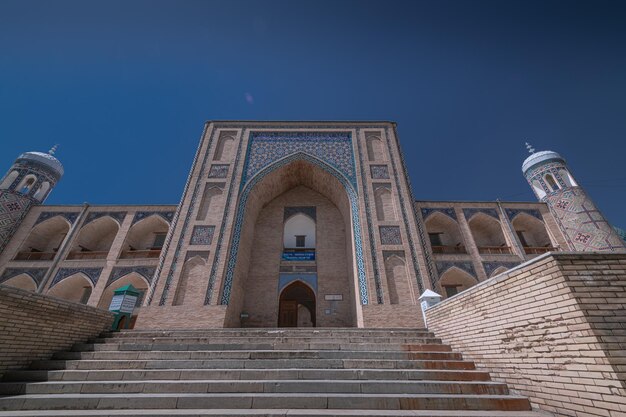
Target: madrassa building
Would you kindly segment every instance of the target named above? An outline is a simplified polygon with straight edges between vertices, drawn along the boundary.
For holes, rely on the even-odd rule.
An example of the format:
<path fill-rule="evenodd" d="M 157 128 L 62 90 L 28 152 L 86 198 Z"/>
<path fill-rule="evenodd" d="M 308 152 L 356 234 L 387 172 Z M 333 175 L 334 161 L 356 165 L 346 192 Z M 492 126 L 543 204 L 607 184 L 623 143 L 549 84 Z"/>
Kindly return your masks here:
<path fill-rule="evenodd" d="M 522 172 L 539 202 L 487 202 L 423 201 L 413 194 L 394 122 L 251 122 L 215 121 L 206 123 L 179 205 L 43 205 L 65 172 L 53 152 L 25 152 L 17 158 L 0 183 L 0 284 L 107 309 L 116 289 L 131 284 L 141 292 L 131 323 L 137 329 L 249 327 L 423 327 L 419 297 L 429 289 L 447 298 L 547 252 L 625 252 L 625 244 L 579 184 L 562 156 L 553 151 L 532 152 L 522 165 Z"/>

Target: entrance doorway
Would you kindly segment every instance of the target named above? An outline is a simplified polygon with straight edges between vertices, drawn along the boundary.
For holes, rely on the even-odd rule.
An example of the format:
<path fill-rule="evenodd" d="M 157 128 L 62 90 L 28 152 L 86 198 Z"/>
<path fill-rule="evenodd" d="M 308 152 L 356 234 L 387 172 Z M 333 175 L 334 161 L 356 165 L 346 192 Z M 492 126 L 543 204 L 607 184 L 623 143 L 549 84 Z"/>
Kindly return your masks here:
<path fill-rule="evenodd" d="M 315 314 L 316 308 L 315 294 L 311 288 L 300 281 L 295 281 L 287 286 L 280 294 L 279 303 L 279 310 L 278 327 L 316 327 L 316 318 Z"/>

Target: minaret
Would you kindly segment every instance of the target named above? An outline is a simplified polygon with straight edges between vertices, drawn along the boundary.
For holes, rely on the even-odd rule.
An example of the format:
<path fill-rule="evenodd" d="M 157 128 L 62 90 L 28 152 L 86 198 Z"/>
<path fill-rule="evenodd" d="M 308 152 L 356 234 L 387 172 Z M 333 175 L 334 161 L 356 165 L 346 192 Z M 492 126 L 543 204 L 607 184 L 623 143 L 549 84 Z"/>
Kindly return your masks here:
<path fill-rule="evenodd" d="M 598 209 L 582 187 L 580 187 L 572 175 L 564 159 L 558 153 L 551 151 L 536 152 L 527 142 L 526 146 L 531 154 L 523 163 L 522 170 L 525 177 L 539 200 L 546 203 L 550 209 L 570 246 L 570 250 L 579 251 L 626 251 L 624 242 Z"/>
<path fill-rule="evenodd" d="M 2 251 L 32 206 L 44 202 L 47 197 L 56 184 L 61 178 L 64 172 L 63 166 L 58 159 L 53 156 L 56 150 L 56 144 L 48 153 L 36 152 L 27 152 L 20 155 L 15 161 L 0 183 L 0 253 Z"/>

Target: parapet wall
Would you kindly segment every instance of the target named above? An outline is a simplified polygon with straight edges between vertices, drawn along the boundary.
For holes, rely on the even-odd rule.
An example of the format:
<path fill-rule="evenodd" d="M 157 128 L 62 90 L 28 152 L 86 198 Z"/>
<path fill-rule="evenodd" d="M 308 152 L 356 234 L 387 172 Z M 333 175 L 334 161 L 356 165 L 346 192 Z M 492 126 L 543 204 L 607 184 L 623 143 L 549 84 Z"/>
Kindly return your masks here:
<path fill-rule="evenodd" d="M 484 282 L 427 310 L 426 314 L 429 329 L 478 366 L 490 372 L 494 380 L 506 382 L 513 391 L 529 397 L 534 407 L 552 412 L 559 416 L 626 416 L 626 255 L 556 253 L 544 255 L 519 267 Z"/>
<path fill-rule="evenodd" d="M 27 366 L 31 361 L 49 358 L 54 352 L 64 350 L 79 342 L 83 342 L 98 335 L 102 332 L 110 329 L 113 319 L 113 314 L 107 311 L 7 286 L 0 285 L 0 378 L 6 370 L 17 369 Z"/>

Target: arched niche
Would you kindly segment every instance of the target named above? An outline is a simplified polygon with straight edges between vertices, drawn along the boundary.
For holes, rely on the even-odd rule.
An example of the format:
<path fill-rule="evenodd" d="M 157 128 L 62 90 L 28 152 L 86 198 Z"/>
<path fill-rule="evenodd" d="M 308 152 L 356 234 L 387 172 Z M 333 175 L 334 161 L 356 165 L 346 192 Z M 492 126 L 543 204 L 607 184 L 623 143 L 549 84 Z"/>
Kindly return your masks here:
<path fill-rule="evenodd" d="M 387 284 L 389 295 L 390 304 L 406 304 L 410 305 L 414 304 L 414 296 L 411 285 L 409 275 L 407 270 L 406 261 L 403 255 L 393 254 L 385 256 L 384 261 Z"/>
<path fill-rule="evenodd" d="M 0 189 L 9 189 L 18 177 L 20 173 L 16 170 L 12 170 L 9 174 L 8 173 L 0 185 Z"/>
<path fill-rule="evenodd" d="M 368 158 L 370 162 L 379 161 L 385 161 L 383 143 L 380 137 L 375 135 L 369 135 L 366 139 L 366 143 Z"/>
<path fill-rule="evenodd" d="M 564 181 L 567 186 L 572 187 L 578 186 L 577 182 L 575 181 L 573 177 L 568 170 L 564 169 L 560 169 L 558 172 L 560 177 Z"/>
<path fill-rule="evenodd" d="M 229 160 L 232 156 L 233 149 L 234 147 L 235 139 L 233 135 L 227 134 L 220 136 L 216 149 L 214 156 L 214 161 L 225 161 Z"/>
<path fill-rule="evenodd" d="M 341 220 L 342 226 L 331 231 L 342 234 L 345 247 L 344 267 L 337 269 L 336 273 L 344 276 L 348 283 L 348 294 L 344 294 L 344 306 L 350 306 L 351 311 L 344 313 L 347 321 L 343 326 L 351 326 L 356 315 L 357 304 L 354 300 L 359 293 L 363 294 L 362 302 L 367 304 L 367 290 L 365 282 L 365 275 L 363 271 L 363 289 L 359 285 L 360 269 L 364 271 L 363 265 L 357 256 L 357 250 L 362 250 L 360 245 L 355 245 L 354 241 L 361 236 L 353 233 L 354 228 L 360 229 L 357 216 L 352 216 L 352 212 L 358 209 L 355 191 L 347 180 L 333 168 L 314 157 L 303 153 L 297 153 L 278 161 L 260 172 L 245 185 L 240 198 L 240 204 L 236 215 L 234 237 L 230 250 L 225 277 L 221 289 L 220 304 L 228 304 L 226 321 L 228 326 L 240 326 L 240 314 L 247 297 L 253 297 L 246 279 L 251 273 L 251 260 L 255 246 L 255 231 L 258 218 L 263 209 L 280 196 L 299 187 L 303 187 L 303 192 L 310 191 L 332 204 Z M 279 235 L 277 251 L 282 251 L 282 228 Z M 320 242 L 316 240 L 316 251 L 321 251 Z M 267 268 L 266 261 L 261 267 Z M 319 227 L 319 213 L 317 228 Z"/>
<path fill-rule="evenodd" d="M 541 185 L 541 184 L 538 180 L 534 180 L 530 183 L 535 193 L 539 199 L 541 199 L 547 195 L 546 192 Z"/>
<path fill-rule="evenodd" d="M 278 327 L 316 327 L 316 296 L 314 290 L 305 283 L 301 281 L 294 281 L 281 291 L 279 298 Z"/>
<path fill-rule="evenodd" d="M 207 271 L 206 260 L 199 256 L 195 256 L 185 261 L 174 295 L 173 305 L 203 305 L 207 283 Z"/>
<path fill-rule="evenodd" d="M 437 284 L 439 294 L 446 298 L 450 297 L 473 286 L 478 283 L 477 279 L 468 273 L 456 267 L 451 267 L 442 274 Z"/>
<path fill-rule="evenodd" d="M 33 198 L 37 199 L 40 202 L 44 200 L 47 195 L 49 190 L 50 190 L 50 184 L 48 181 L 44 181 L 37 190 L 33 196 Z"/>
<path fill-rule="evenodd" d="M 131 226 L 127 234 L 121 255 L 122 259 L 137 258 L 158 258 L 160 254 L 166 235 L 169 229 L 169 225 L 161 216 L 154 214 L 139 221 Z"/>
<path fill-rule="evenodd" d="M 471 217 L 471 218 L 468 222 L 472 235 L 480 253 L 495 254 L 510 254 L 510 249 L 503 233 L 500 221 L 491 216 L 481 212 L 480 212 Z"/>
<path fill-rule="evenodd" d="M 433 253 L 466 253 L 466 251 L 458 223 L 450 217 L 440 212 L 434 212 L 428 216 L 424 222 L 428 234 L 430 239 L 431 246 Z"/>
<path fill-rule="evenodd" d="M 526 213 L 519 213 L 511 222 L 520 242 L 528 254 L 544 253 L 554 249 L 544 223 L 538 219 Z"/>
<path fill-rule="evenodd" d="M 146 278 L 136 272 L 132 272 L 116 280 L 108 285 L 103 292 L 100 298 L 98 305 L 99 308 L 108 309 L 114 294 L 115 290 L 129 284 L 136 288 L 140 293 L 136 306 L 136 308 L 140 308 L 144 296 L 149 284 Z"/>
<path fill-rule="evenodd" d="M 551 173 L 548 173 L 544 175 L 544 180 L 546 184 L 551 192 L 558 190 L 561 188 L 560 186 L 554 177 Z"/>
<path fill-rule="evenodd" d="M 118 232 L 119 228 L 119 223 L 109 216 L 103 216 L 83 226 L 73 244 L 67 259 L 105 259 Z"/>
<path fill-rule="evenodd" d="M 209 218 L 214 218 L 208 214 L 213 214 L 214 210 L 210 210 L 217 206 L 218 200 L 222 198 L 223 192 L 223 184 L 207 183 L 205 186 L 203 194 L 200 203 L 197 215 L 195 220 L 202 221 L 207 220 L 207 214 Z"/>
<path fill-rule="evenodd" d="M 375 186 L 374 195 L 377 219 L 379 221 L 393 221 L 397 220 L 396 210 L 394 201 L 390 186 L 381 185 Z"/>
<path fill-rule="evenodd" d="M 35 292 L 37 288 L 37 284 L 35 280 L 29 275 L 25 273 L 22 273 L 3 282 L 0 285 L 4 285 L 29 291 Z"/>
<path fill-rule="evenodd" d="M 17 260 L 52 260 L 69 232 L 70 228 L 69 222 L 62 216 L 55 216 L 36 225 L 30 232 L 20 247 L 15 258 Z"/>
<path fill-rule="evenodd" d="M 296 213 L 290 217 L 285 221 L 283 235 L 283 243 L 285 249 L 297 249 L 301 248 L 314 249 L 316 242 L 316 225 L 314 220 L 309 216 L 303 213 Z"/>
<path fill-rule="evenodd" d="M 64 279 L 57 283 L 48 290 L 47 294 L 59 298 L 78 303 L 85 304 L 87 303 L 93 289 L 93 286 L 90 280 L 82 273 L 77 273 Z"/>
<path fill-rule="evenodd" d="M 28 174 L 22 179 L 16 188 L 16 190 L 20 193 L 25 195 L 29 194 L 35 185 L 37 181 L 37 177 L 33 174 Z"/>

